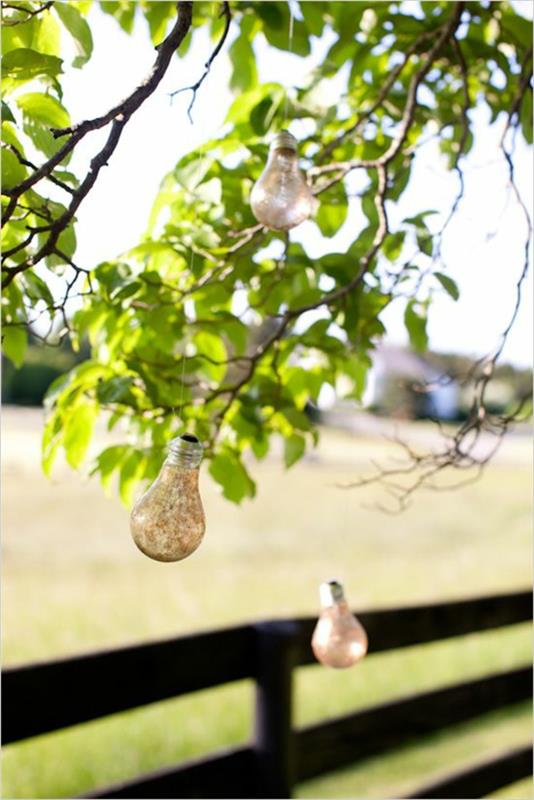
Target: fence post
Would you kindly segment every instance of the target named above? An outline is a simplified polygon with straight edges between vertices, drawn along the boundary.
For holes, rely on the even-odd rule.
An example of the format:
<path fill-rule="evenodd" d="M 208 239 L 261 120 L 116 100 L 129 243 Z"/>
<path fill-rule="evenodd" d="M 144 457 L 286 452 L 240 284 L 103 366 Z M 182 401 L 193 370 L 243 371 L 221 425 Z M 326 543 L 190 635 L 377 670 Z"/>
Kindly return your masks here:
<path fill-rule="evenodd" d="M 295 781 L 295 750 L 292 726 L 292 673 L 296 663 L 298 627 L 295 623 L 280 621 L 255 624 L 257 636 L 255 746 L 257 768 L 257 798 L 291 798 Z"/>

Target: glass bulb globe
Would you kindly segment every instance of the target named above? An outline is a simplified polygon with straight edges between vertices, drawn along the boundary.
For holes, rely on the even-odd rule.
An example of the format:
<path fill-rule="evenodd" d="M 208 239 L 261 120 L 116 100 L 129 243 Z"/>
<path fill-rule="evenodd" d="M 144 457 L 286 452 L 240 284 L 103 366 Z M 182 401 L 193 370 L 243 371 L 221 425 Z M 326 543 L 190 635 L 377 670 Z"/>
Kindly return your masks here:
<path fill-rule="evenodd" d="M 319 662 L 326 666 L 337 668 L 346 668 L 355 664 L 363 658 L 367 652 L 368 644 L 367 635 L 363 627 L 350 610 L 345 599 L 342 585 L 336 581 L 330 581 L 320 585 L 320 595 L 322 610 L 313 634 L 311 643 L 314 654 Z"/>
<path fill-rule="evenodd" d="M 198 487 L 199 466 L 203 455 L 202 445 L 196 437 L 186 434 L 170 441 L 169 454 L 156 480 L 133 507 L 130 520 L 131 533 L 136 546 L 147 556 L 160 562 L 170 562 L 182 560 L 195 551 L 202 540 L 205 530 L 205 518 Z"/>
<path fill-rule="evenodd" d="M 262 174 L 253 187 L 250 199 L 252 211 L 259 222 L 274 230 L 288 230 L 298 225 L 311 215 L 314 199 L 310 188 L 306 182 L 304 174 L 299 170 L 297 151 L 297 141 L 288 131 L 282 131 L 276 135 L 270 147 L 268 161 Z"/>

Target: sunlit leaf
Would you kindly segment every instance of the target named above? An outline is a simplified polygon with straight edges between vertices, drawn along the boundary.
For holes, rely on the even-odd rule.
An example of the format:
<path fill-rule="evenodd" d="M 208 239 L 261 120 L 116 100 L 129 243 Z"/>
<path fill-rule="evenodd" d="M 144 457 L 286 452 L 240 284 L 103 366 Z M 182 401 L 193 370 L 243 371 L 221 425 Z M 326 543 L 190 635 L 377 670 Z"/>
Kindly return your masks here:
<path fill-rule="evenodd" d="M 80 13 L 74 4 L 66 2 L 59 2 L 54 4 L 53 8 L 58 15 L 61 21 L 72 37 L 75 43 L 77 54 L 73 61 L 73 66 L 80 68 L 90 59 L 93 48 L 93 40 L 91 30 L 88 23 Z"/>
<path fill-rule="evenodd" d="M 21 367 L 24 361 L 28 340 L 27 332 L 24 326 L 4 326 L 2 333 L 2 348 L 3 352 L 13 363 L 17 368 Z"/>

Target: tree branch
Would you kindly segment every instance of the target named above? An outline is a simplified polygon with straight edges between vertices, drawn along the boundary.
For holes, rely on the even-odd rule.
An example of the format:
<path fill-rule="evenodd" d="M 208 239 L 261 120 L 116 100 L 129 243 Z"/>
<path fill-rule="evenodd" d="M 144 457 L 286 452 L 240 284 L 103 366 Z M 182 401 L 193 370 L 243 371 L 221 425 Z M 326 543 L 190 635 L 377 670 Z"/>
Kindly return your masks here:
<path fill-rule="evenodd" d="M 441 33 L 428 53 L 424 63 L 414 75 L 410 83 L 407 102 L 396 137 L 380 157 L 371 161 L 357 162 L 357 166 L 363 166 L 377 171 L 377 191 L 375 197 L 378 219 L 378 226 L 372 243 L 365 255 L 361 258 L 354 278 L 346 284 L 335 291 L 326 293 L 316 301 L 271 317 L 275 327 L 273 331 L 256 349 L 250 356 L 247 368 L 236 382 L 220 386 L 203 398 L 207 405 L 221 396 L 227 396 L 225 403 L 216 413 L 214 419 L 215 430 L 212 440 L 216 439 L 224 420 L 240 392 L 252 378 L 258 365 L 276 342 L 280 341 L 290 324 L 301 315 L 324 305 L 332 305 L 354 290 L 362 281 L 370 264 L 382 246 L 388 233 L 388 223 L 385 205 L 385 200 L 387 189 L 387 167 L 401 150 L 413 122 L 417 102 L 416 97 L 418 88 L 444 44 L 454 33 L 459 23 L 464 3 L 455 3 L 454 11 L 446 22 L 440 28 Z M 342 175 L 337 176 L 335 180 L 340 180 L 351 169 L 355 168 L 355 162 L 341 165 Z M 258 225 L 249 230 L 252 237 L 262 231 L 262 226 Z M 245 244 L 250 240 L 249 231 L 239 242 Z M 325 187 L 320 187 L 315 193 L 323 192 Z M 339 165 L 335 165 L 334 169 L 339 169 Z"/>
<path fill-rule="evenodd" d="M 121 116 L 125 119 L 129 119 L 155 90 L 166 72 L 172 57 L 190 29 L 192 20 L 192 0 L 181 0 L 177 4 L 178 14 L 176 22 L 171 31 L 159 48 L 157 57 L 149 75 L 127 98 L 103 115 L 71 127 L 53 130 L 53 134 L 56 138 L 71 135 L 64 145 L 44 164 L 26 179 L 16 186 L 2 191 L 4 195 L 17 198 L 42 179 L 49 176 L 55 167 L 62 162 L 84 136 L 91 131 L 101 129 Z M 2 224 L 6 223 L 9 218 L 7 211 Z"/>
<path fill-rule="evenodd" d="M 3 222 L 7 222 L 15 209 L 18 198 L 29 188 L 43 178 L 54 180 L 52 172 L 55 167 L 75 146 L 87 132 L 104 127 L 111 122 L 110 133 L 104 146 L 91 161 L 85 178 L 76 190 L 70 190 L 72 197 L 70 204 L 61 216 L 46 225 L 31 228 L 29 237 L 16 247 L 3 254 L 2 269 L 4 276 L 4 286 L 8 286 L 16 275 L 35 266 L 44 258 L 54 252 L 61 233 L 68 227 L 81 203 L 93 187 L 101 168 L 106 165 L 117 146 L 124 127 L 141 104 L 154 92 L 168 67 L 173 54 L 185 37 L 191 26 L 192 14 L 192 2 L 179 2 L 177 19 L 173 28 L 158 50 L 158 55 L 150 74 L 136 90 L 120 104 L 101 117 L 86 121 L 75 127 L 55 131 L 56 136 L 72 134 L 65 145 L 47 162 L 19 185 L 2 192 L 11 197 Z M 12 266 L 6 264 L 6 260 L 24 247 L 28 247 L 34 237 L 45 232 L 49 234 L 44 244 L 32 255 L 23 262 Z"/>
<path fill-rule="evenodd" d="M 35 9 L 27 8 L 21 5 L 17 5 L 2 1 L 1 6 L 2 11 L 9 10 L 26 14 L 25 19 L 3 19 L 1 23 L 5 26 L 13 26 L 28 22 L 31 18 L 44 12 L 53 6 L 53 0 L 47 2 Z"/>
<path fill-rule="evenodd" d="M 367 110 L 361 113 L 353 124 L 342 132 L 319 152 L 316 158 L 318 165 L 325 161 L 343 141 L 357 133 L 363 125 L 384 102 L 390 90 L 409 62 L 411 57 L 415 54 L 424 41 L 433 39 L 449 27 L 450 21 L 446 21 L 435 30 L 422 32 L 406 50 L 402 61 L 391 72 L 385 81 L 376 99 Z M 433 58 L 430 51 L 428 58 L 433 61 Z"/>
<path fill-rule="evenodd" d="M 225 25 L 221 36 L 216 46 L 205 65 L 204 72 L 196 83 L 190 86 L 181 88 L 169 94 L 171 101 L 177 95 L 188 90 L 192 92 L 192 97 L 187 110 L 189 121 L 193 124 L 191 112 L 196 99 L 197 92 L 209 73 L 213 62 L 221 50 L 229 32 L 231 21 L 231 14 L 230 7 L 228 2 L 222 2 L 221 16 L 224 15 L 225 19 Z"/>

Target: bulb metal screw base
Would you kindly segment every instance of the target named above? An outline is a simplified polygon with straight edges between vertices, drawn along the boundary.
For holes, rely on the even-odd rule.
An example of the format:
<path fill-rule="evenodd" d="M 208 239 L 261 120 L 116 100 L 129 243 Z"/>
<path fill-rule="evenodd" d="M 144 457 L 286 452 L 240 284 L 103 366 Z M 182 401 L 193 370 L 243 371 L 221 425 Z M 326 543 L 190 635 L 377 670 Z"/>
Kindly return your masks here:
<path fill-rule="evenodd" d="M 333 606 L 345 599 L 343 586 L 338 580 L 332 580 L 320 584 L 319 590 L 321 606 L 325 608 Z"/>
<path fill-rule="evenodd" d="M 187 469 L 196 469 L 200 465 L 203 455 L 203 446 L 196 436 L 189 434 L 184 434 L 170 441 L 169 446 L 169 454 L 166 460 L 166 463 L 174 466 L 178 466 Z"/>
<path fill-rule="evenodd" d="M 283 130 L 276 134 L 270 145 L 270 151 L 285 149 L 297 152 L 297 140 L 290 132 Z"/>

